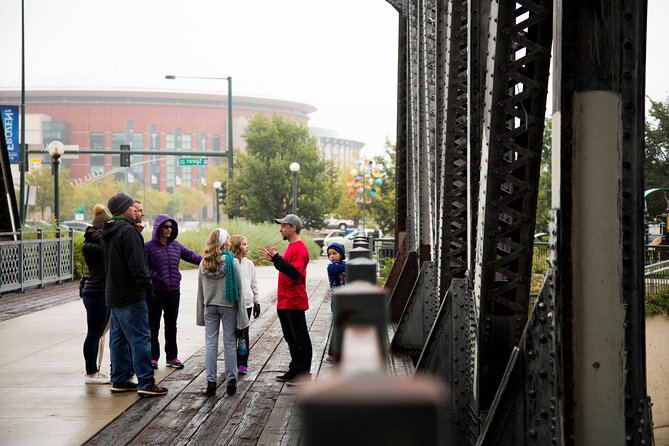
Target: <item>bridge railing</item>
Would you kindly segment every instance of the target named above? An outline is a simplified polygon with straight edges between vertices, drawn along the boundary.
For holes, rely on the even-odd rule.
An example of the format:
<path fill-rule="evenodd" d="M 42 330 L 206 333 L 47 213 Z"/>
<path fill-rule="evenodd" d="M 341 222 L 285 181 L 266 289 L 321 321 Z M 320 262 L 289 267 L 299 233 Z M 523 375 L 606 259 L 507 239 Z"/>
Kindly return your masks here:
<path fill-rule="evenodd" d="M 644 276 L 645 282 L 646 295 L 656 293 L 669 287 L 669 260 L 666 260 L 645 266 Z"/>
<path fill-rule="evenodd" d="M 72 279 L 74 274 L 74 241 L 72 229 L 65 233 L 58 230 L 44 230 L 38 229 L 34 231 L 21 231 L 0 233 L 0 294 L 18 290 L 22 291 L 27 288 L 40 287 L 50 283 L 60 283 L 65 280 Z"/>

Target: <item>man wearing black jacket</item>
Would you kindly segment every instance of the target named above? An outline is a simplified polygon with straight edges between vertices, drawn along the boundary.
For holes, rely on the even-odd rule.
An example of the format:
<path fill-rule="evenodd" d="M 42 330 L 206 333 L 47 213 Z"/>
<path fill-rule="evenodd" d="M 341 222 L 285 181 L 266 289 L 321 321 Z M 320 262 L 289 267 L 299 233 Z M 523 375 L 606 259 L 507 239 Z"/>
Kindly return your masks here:
<path fill-rule="evenodd" d="M 134 200 L 126 194 L 117 193 L 108 200 L 107 207 L 114 217 L 105 225 L 102 240 L 106 277 L 106 286 L 105 293 L 106 303 L 111 309 L 110 349 L 113 368 L 111 377 L 112 385 L 111 392 L 116 393 L 136 390 L 140 397 L 149 397 L 167 394 L 167 389 L 156 385 L 150 359 L 150 334 L 148 322 L 147 298 L 152 298 L 152 289 L 146 259 L 143 240 L 135 225 L 135 215 Z M 133 369 L 139 383 L 134 384 L 130 379 Z"/>

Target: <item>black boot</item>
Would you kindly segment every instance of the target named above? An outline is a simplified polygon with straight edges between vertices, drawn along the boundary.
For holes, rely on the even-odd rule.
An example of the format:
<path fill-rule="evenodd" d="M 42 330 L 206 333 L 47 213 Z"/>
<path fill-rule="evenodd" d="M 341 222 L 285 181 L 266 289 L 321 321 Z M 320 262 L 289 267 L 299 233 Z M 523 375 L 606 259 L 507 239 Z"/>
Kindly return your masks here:
<path fill-rule="evenodd" d="M 236 393 L 237 387 L 237 383 L 236 379 L 232 379 L 228 381 L 227 386 L 227 394 L 230 396 L 234 395 Z"/>
<path fill-rule="evenodd" d="M 217 385 L 216 387 L 216 382 L 207 382 L 207 386 L 206 393 L 207 396 L 214 396 L 216 393 Z"/>

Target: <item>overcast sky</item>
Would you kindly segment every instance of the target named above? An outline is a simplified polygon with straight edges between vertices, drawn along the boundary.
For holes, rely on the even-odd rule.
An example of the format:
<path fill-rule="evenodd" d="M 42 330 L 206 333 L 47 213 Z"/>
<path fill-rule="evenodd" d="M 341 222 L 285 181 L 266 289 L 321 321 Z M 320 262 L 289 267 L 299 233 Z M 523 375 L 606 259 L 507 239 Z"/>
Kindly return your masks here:
<path fill-rule="evenodd" d="M 233 94 L 293 100 L 315 106 L 319 110 L 311 115 L 310 125 L 335 130 L 341 137 L 365 142 L 365 151 L 380 153 L 386 138 L 396 141 L 397 51 L 398 14 L 385 0 L 147 0 L 25 0 L 26 68 L 26 89 L 64 87 L 94 88 L 99 87 L 227 91 L 226 81 L 164 81 L 164 74 L 233 77 Z M 665 100 L 669 91 L 665 66 L 666 25 L 669 21 L 669 0 L 649 0 L 649 11 L 646 94 L 654 99 Z M 0 70 L 0 88 L 20 88 L 20 0 L 0 0 L 0 41 L 2 45 L 2 62 Z"/>

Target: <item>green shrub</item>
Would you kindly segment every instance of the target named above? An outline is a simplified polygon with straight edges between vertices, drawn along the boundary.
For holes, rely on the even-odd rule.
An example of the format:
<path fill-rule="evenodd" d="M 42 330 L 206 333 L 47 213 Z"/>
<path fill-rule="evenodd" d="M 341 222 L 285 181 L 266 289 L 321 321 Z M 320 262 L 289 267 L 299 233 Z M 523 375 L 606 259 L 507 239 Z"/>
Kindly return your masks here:
<path fill-rule="evenodd" d="M 669 288 L 666 288 L 655 293 L 649 294 L 646 298 L 645 306 L 645 310 L 646 316 L 650 316 L 662 314 L 669 314 Z"/>
<path fill-rule="evenodd" d="M 382 261 L 379 265 L 379 273 L 378 286 L 383 287 L 385 284 L 388 278 L 394 264 L 395 259 L 389 257 Z"/>
<path fill-rule="evenodd" d="M 249 258 L 257 265 L 269 265 L 270 263 L 261 259 L 258 252 L 265 245 L 270 244 L 277 247 L 281 254 L 289 244 L 281 238 L 279 231 L 279 225 L 271 223 L 254 224 L 242 219 L 235 219 L 223 222 L 219 225 L 204 225 L 194 230 L 179 233 L 177 240 L 181 243 L 199 254 L 203 254 L 205 244 L 211 232 L 218 227 L 224 228 L 232 235 L 240 234 L 246 236 L 249 246 Z M 303 232 L 301 238 L 307 247 L 311 259 L 317 259 L 320 254 L 320 249 L 311 236 Z M 187 262 L 180 261 L 180 269 L 193 269 L 198 267 Z M 151 231 L 147 228 L 142 233 L 146 242 L 152 238 Z"/>
<path fill-rule="evenodd" d="M 75 233 L 73 237 L 73 255 L 74 261 L 73 274 L 75 280 L 78 280 L 83 276 L 88 274 L 87 266 L 84 260 L 82 250 L 82 246 L 84 241 L 84 237 L 82 233 Z"/>

